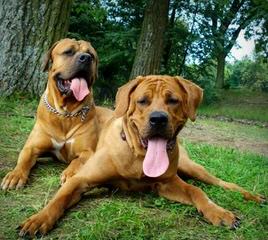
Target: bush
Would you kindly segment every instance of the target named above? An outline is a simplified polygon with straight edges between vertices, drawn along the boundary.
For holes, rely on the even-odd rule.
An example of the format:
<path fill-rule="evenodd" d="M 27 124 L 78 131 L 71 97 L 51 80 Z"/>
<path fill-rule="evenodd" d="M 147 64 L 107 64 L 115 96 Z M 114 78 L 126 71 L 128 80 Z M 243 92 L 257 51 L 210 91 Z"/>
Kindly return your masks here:
<path fill-rule="evenodd" d="M 247 87 L 253 90 L 261 90 L 265 92 L 268 92 L 268 64 L 263 60 L 265 59 L 258 58 L 254 61 L 247 58 L 244 59 L 240 61 L 239 61 L 232 65 L 229 65 L 228 68 L 230 69 L 231 73 L 228 79 L 227 80 L 233 88 L 234 87 Z"/>

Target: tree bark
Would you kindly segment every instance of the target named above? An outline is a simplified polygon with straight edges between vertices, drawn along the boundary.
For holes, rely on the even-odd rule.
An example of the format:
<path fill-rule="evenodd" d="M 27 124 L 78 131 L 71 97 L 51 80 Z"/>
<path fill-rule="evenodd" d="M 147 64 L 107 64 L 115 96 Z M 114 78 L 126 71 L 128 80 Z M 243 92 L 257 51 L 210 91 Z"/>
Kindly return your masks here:
<path fill-rule="evenodd" d="M 41 72 L 41 61 L 44 54 L 54 42 L 66 35 L 68 28 L 68 22 L 71 6 L 71 0 L 0 0 L 0 40 L 1 44 L 0 53 L 0 96 L 7 96 L 17 91 L 29 93 L 31 95 L 39 95 L 43 92 L 46 82 L 46 74 Z"/>
<path fill-rule="evenodd" d="M 216 88 L 218 89 L 222 89 L 224 86 L 224 74 L 225 64 L 225 60 L 226 54 L 225 56 L 224 52 L 219 52 L 217 55 L 217 67 L 216 84 Z"/>
<path fill-rule="evenodd" d="M 162 58 L 164 45 L 164 34 L 166 30 L 167 26 L 168 16 L 169 0 L 150 0 L 146 6 L 145 13 L 140 36 L 137 49 L 135 58 L 130 77 L 130 79 L 134 78 L 139 75 L 157 74 L 160 70 L 160 63 Z"/>

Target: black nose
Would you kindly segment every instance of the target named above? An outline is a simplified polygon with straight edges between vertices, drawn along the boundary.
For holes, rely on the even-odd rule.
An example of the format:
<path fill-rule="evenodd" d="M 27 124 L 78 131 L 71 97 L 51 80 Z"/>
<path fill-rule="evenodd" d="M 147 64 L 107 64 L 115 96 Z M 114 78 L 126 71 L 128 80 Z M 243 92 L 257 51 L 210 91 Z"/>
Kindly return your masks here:
<path fill-rule="evenodd" d="M 91 55 L 87 53 L 84 53 L 79 56 L 78 61 L 81 63 L 89 63 L 91 60 Z"/>
<path fill-rule="evenodd" d="M 149 122 L 150 120 L 150 125 L 153 127 L 163 127 L 167 125 L 168 121 L 168 117 L 167 113 L 160 111 L 155 111 L 150 114 Z"/>

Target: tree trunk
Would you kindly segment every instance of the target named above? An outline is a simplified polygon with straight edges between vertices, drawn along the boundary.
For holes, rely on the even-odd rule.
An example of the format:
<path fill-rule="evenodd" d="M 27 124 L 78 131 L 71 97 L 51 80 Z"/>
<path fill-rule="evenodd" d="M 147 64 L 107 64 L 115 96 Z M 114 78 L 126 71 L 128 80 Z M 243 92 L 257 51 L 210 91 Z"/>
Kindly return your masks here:
<path fill-rule="evenodd" d="M 221 52 L 217 54 L 217 69 L 216 84 L 216 88 L 221 89 L 224 87 L 224 77 L 225 61 L 225 54 Z"/>
<path fill-rule="evenodd" d="M 169 59 L 171 54 L 172 42 L 172 36 L 171 31 L 173 30 L 175 22 L 176 12 L 178 6 L 178 2 L 175 2 L 173 6 L 171 15 L 169 20 L 168 27 L 168 33 L 166 37 L 166 43 L 164 48 L 163 59 L 163 64 L 165 69 L 167 70 L 168 66 Z"/>
<path fill-rule="evenodd" d="M 164 35 L 167 25 L 168 16 L 169 0 L 150 0 L 146 6 L 145 13 L 140 36 L 137 49 L 135 58 L 130 77 L 130 79 L 134 78 L 139 75 L 155 74 L 159 73 L 160 67 L 160 63 L 162 58 L 164 45 Z"/>
<path fill-rule="evenodd" d="M 0 96 L 5 96 L 10 95 L 16 91 L 26 92 L 32 95 L 39 95 L 43 92 L 46 82 L 46 74 L 41 72 L 41 62 L 43 54 L 48 50 L 52 43 L 66 35 L 68 28 L 68 22 L 71 6 L 71 0 L 11 0 L 0 0 L 0 40 L 1 44 L 0 53 Z"/>

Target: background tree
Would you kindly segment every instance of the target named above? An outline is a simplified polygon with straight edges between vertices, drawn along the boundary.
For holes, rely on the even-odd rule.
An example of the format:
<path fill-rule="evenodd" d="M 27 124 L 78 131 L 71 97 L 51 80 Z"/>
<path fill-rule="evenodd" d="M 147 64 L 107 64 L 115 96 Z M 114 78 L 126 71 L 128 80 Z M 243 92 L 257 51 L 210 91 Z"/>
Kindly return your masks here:
<path fill-rule="evenodd" d="M 248 4 L 244 9 L 229 15 L 232 4 L 242 4 L 249 3 L 251 0 L 212 0 L 208 1 L 202 0 L 197 1 L 193 0 L 186 1 L 178 0 L 170 0 L 168 11 L 165 16 L 167 21 L 164 33 L 161 38 L 164 45 L 164 51 L 160 55 L 161 47 L 156 49 L 157 56 L 148 50 L 155 45 L 155 41 L 160 37 L 160 33 L 156 38 L 147 39 L 148 48 L 140 45 L 138 40 L 145 36 L 145 33 L 150 33 L 149 29 L 142 33 L 141 28 L 145 25 L 146 13 L 157 16 L 157 21 L 161 18 L 158 12 L 153 10 L 152 6 L 147 7 L 155 1 L 135 0 L 118 0 L 114 1 L 108 0 L 75 0 L 72 9 L 70 21 L 69 36 L 89 40 L 97 50 L 100 59 L 99 78 L 94 86 L 96 99 L 112 99 L 118 87 L 128 81 L 130 72 L 135 66 L 141 71 L 136 75 L 150 73 L 154 71 L 145 72 L 142 68 L 146 65 L 134 63 L 135 56 L 142 60 L 147 59 L 144 55 L 146 52 L 149 60 L 156 60 L 159 65 L 157 73 L 176 75 L 181 75 L 196 82 L 205 89 L 206 102 L 210 102 L 217 99 L 217 92 L 215 88 L 217 72 L 217 61 L 218 51 L 222 48 L 217 48 L 222 37 L 224 37 L 224 50 L 226 51 L 226 45 L 232 43 L 229 47 L 233 46 L 236 41 L 230 42 L 232 34 L 240 25 L 233 25 L 233 23 L 241 23 L 243 14 L 244 18 L 248 13 L 242 14 L 247 10 Z M 257 35 L 253 30 L 260 27 L 264 21 L 265 11 L 264 6 L 260 7 L 261 3 L 265 5 L 262 0 L 252 0 L 254 5 L 251 11 L 253 19 L 247 27 L 252 29 L 249 38 Z M 222 34 L 223 26 L 220 30 L 220 23 L 223 22 L 227 27 L 227 17 L 230 24 L 226 30 L 226 34 Z M 212 17 L 215 15 L 217 19 L 217 27 L 212 33 Z M 266 42 L 265 38 L 258 37 Z M 157 28 L 162 24 L 157 23 Z M 145 43 L 145 38 L 140 42 Z M 157 2 L 159 5 L 163 0 Z M 227 82 L 229 85 L 229 78 Z"/>
<path fill-rule="evenodd" d="M 268 1 L 258 0 L 254 0 L 254 1 L 258 7 L 257 17 L 254 20 L 249 26 L 250 27 L 246 28 L 245 35 L 247 39 L 254 38 L 255 42 L 255 48 L 256 52 L 258 55 L 263 57 L 263 59 L 267 61 L 268 57 Z"/>
<path fill-rule="evenodd" d="M 99 100 L 112 99 L 118 87 L 128 81 L 131 70 L 134 75 L 154 73 L 160 73 L 174 75 L 181 75 L 196 82 L 204 88 L 207 103 L 217 99 L 216 78 L 226 78 L 225 85 L 236 87 L 230 77 L 236 68 L 243 69 L 234 63 L 234 70 L 230 65 L 224 66 L 226 57 L 236 42 L 237 33 L 244 27 L 246 38 L 255 39 L 257 55 L 252 61 L 257 64 L 261 64 L 263 68 L 251 67 L 252 72 L 246 76 L 253 76 L 254 70 L 261 71 L 268 66 L 264 64 L 268 55 L 267 41 L 268 6 L 267 1 L 259 0 L 190 0 L 186 1 L 180 0 L 75 0 L 60 1 L 36 0 L 9 1 L 2 0 L 0 4 L 0 28 L 1 32 L 0 39 L 3 46 L 0 51 L 0 64 L 1 70 L 0 95 L 7 95 L 17 91 L 26 91 L 34 95 L 38 95 L 43 91 L 47 75 L 40 71 L 40 62 L 43 54 L 53 42 L 66 35 L 66 30 L 70 19 L 68 37 L 91 41 L 98 53 L 100 61 L 99 70 L 99 77 L 94 86 L 95 99 Z M 258 79 L 253 77 L 254 81 L 264 82 L 262 73 Z M 239 81 L 238 87 L 245 85 L 244 81 Z M 261 84 L 251 84 L 260 88 Z M 68 16 L 71 7 L 70 18 Z M 147 26 L 153 26 L 150 30 Z"/>
<path fill-rule="evenodd" d="M 140 35 L 135 58 L 130 76 L 130 80 L 131 79 L 139 75 L 155 74 L 160 72 L 160 64 L 162 57 L 164 46 L 164 34 L 167 27 L 168 14 L 169 6 L 169 0 L 149 0 L 145 10 L 144 18 Z"/>
<path fill-rule="evenodd" d="M 201 47 L 203 44 L 203 49 L 208 52 L 206 61 L 211 58 L 216 60 L 217 69 L 216 74 L 216 82 L 215 84 L 217 88 L 224 88 L 224 76 L 225 60 L 230 51 L 236 42 L 236 40 L 241 30 L 246 28 L 253 20 L 257 18 L 262 18 L 258 13 L 260 5 L 253 0 L 227 0 L 225 1 L 212 0 L 208 1 L 200 1 L 200 8 L 199 12 L 200 20 L 199 19 L 200 36 L 202 36 Z"/>
<path fill-rule="evenodd" d="M 45 73 L 41 73 L 41 62 L 44 52 L 56 41 L 66 35 L 68 28 L 68 22 L 71 5 L 71 0 L 61 1 L 63 0 L 42 0 L 38 1 L 32 0 L 16 0 L 12 1 L 6 0 L 1 0 L 0 5 L 0 40 L 1 44 L 0 53 L 0 95 L 9 95 L 17 91 L 29 92 L 32 95 L 39 95 L 43 92 L 46 81 Z"/>
<path fill-rule="evenodd" d="M 260 89 L 265 92 L 268 92 L 268 65 L 267 60 L 266 62 L 260 54 L 259 56 L 255 56 L 255 59 L 245 58 L 232 64 L 228 64 L 227 66 L 228 72 L 229 70 L 229 75 L 226 80 L 227 80 L 228 84 L 233 88 L 246 87 L 247 89 L 256 90 Z"/>

